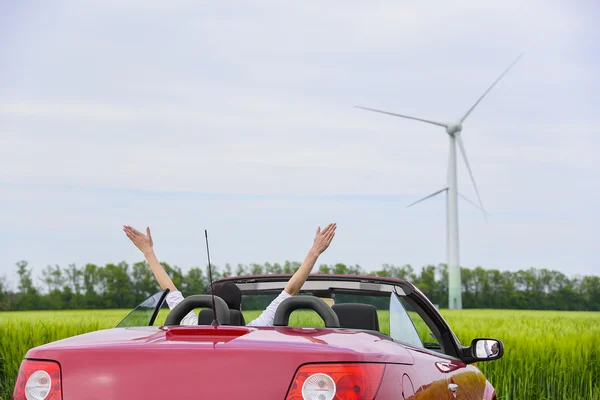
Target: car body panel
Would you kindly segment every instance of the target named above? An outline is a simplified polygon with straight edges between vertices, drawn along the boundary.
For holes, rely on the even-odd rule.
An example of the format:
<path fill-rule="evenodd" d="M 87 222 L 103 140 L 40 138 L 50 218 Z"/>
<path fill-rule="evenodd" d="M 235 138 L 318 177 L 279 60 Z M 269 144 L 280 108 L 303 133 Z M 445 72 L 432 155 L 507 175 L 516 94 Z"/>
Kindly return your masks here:
<path fill-rule="evenodd" d="M 447 380 L 449 384 L 456 384 L 458 387 L 453 398 L 459 400 L 486 399 L 485 395 L 486 385 L 488 383 L 486 379 L 479 369 L 472 365 L 466 364 L 458 360 L 449 359 L 447 364 L 449 369 L 446 375 Z"/>
<path fill-rule="evenodd" d="M 415 360 L 414 364 L 407 373 L 415 393 L 414 399 L 436 399 L 445 400 L 450 399 L 450 395 L 447 384 L 446 373 L 444 369 L 439 366 L 448 361 L 440 355 L 430 352 L 422 351 L 418 349 L 410 348 L 409 351 Z M 413 400 L 410 396 L 406 398 Z"/>
<path fill-rule="evenodd" d="M 353 361 L 376 362 L 384 362 L 412 364 L 412 357 L 405 347 L 383 336 L 372 332 L 341 329 L 286 327 L 254 327 L 250 328 L 223 326 L 216 327 L 206 326 L 178 326 L 174 327 L 151 327 L 117 328 L 96 331 L 61 340 L 31 349 L 27 354 L 26 358 L 38 358 L 53 357 L 68 352 L 83 350 L 125 351 L 130 349 L 134 351 L 162 351 L 166 346 L 170 349 L 183 348 L 206 348 L 239 350 L 247 353 L 259 355 L 266 351 L 277 351 L 287 353 L 316 353 L 324 352 L 341 356 Z M 230 334 L 237 331 L 241 334 Z"/>
<path fill-rule="evenodd" d="M 284 398 L 296 370 L 301 364 L 327 362 L 372 362 L 413 364 L 413 358 L 403 346 L 375 334 L 347 330 L 282 327 L 249 328 L 239 327 L 179 327 L 163 327 L 118 328 L 88 333 L 35 348 L 28 352 L 26 358 L 56 360 L 61 364 L 64 399 L 149 398 L 173 397 L 182 398 L 196 398 L 200 394 L 206 398 L 236 398 L 243 393 L 245 399 Z M 148 385 L 138 385 L 139 381 L 148 381 Z"/>

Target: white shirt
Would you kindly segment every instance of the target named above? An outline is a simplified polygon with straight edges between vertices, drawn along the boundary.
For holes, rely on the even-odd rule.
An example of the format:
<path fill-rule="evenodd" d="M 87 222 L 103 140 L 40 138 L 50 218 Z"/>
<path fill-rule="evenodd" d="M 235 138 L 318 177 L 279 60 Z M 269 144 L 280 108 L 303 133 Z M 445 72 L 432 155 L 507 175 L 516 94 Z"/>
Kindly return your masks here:
<path fill-rule="evenodd" d="M 284 300 L 293 296 L 284 291 L 283 291 L 277 296 L 261 314 L 259 317 L 246 324 L 246 326 L 273 326 L 273 322 L 276 310 L 283 300 Z M 171 310 L 185 298 L 180 291 L 175 291 L 168 293 L 166 300 L 168 305 Z M 198 320 L 196 314 L 191 310 L 181 321 L 180 325 L 198 325 Z"/>
<path fill-rule="evenodd" d="M 484 347 L 486 353 L 489 358 L 492 354 L 489 348 L 487 341 L 486 340 Z"/>

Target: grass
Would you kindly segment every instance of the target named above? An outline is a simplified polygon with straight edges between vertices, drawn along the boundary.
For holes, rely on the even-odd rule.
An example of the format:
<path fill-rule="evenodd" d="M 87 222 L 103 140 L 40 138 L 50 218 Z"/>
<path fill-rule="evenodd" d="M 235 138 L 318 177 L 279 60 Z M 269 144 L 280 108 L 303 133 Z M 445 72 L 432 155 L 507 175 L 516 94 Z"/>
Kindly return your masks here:
<path fill-rule="evenodd" d="M 505 346 L 505 356 L 497 361 L 478 363 L 478 366 L 494 386 L 499 394 L 499 400 L 535 399 L 600 400 L 600 313 L 581 312 L 522 311 L 500 310 L 440 310 L 464 346 L 477 337 L 490 337 L 502 340 Z M 95 330 L 113 327 L 127 314 L 128 310 L 95 310 L 83 311 L 0 312 L 0 400 L 10 400 L 17 371 L 25 353 L 30 348 L 59 339 Z M 293 313 L 289 325 L 304 326 L 324 326 L 315 313 L 302 311 Z M 387 334 L 389 315 L 383 311 L 380 315 L 380 324 L 383 332 Z M 244 311 L 245 318 L 248 322 L 259 315 L 259 311 Z M 167 310 L 163 310 L 157 320 L 157 325 L 164 321 Z"/>

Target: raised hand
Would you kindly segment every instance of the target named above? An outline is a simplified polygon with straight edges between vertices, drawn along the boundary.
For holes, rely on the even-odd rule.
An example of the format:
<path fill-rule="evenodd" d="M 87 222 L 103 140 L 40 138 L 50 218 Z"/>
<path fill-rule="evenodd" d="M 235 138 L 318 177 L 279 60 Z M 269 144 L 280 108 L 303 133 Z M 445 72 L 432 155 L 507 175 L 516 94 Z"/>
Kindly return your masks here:
<path fill-rule="evenodd" d="M 326 228 L 322 230 L 318 227 L 312 248 L 318 255 L 322 254 L 329 246 L 332 240 L 335 235 L 335 231 L 337 226 L 336 223 L 330 223 Z"/>
<path fill-rule="evenodd" d="M 123 229 L 127 236 L 133 243 L 142 253 L 147 254 L 153 252 L 153 242 L 149 226 L 146 229 L 146 235 L 145 235 L 134 228 L 124 224 Z"/>

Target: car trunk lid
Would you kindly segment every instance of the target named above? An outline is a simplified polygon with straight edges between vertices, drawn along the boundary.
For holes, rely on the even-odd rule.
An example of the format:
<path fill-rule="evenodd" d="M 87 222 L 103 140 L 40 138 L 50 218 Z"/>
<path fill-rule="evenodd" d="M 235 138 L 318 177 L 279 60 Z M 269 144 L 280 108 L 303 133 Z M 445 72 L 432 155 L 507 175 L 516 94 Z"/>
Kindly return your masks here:
<path fill-rule="evenodd" d="M 383 362 L 412 363 L 412 357 L 403 347 L 385 338 L 372 333 L 318 328 L 279 328 L 215 327 L 196 326 L 192 327 L 157 327 L 114 329 L 95 332 L 53 343 L 31 350 L 26 357 L 57 360 L 61 365 L 64 400 L 87 399 L 104 399 L 171 398 L 186 399 L 209 398 L 234 399 L 284 399 L 298 366 L 308 363 L 333 362 Z"/>

